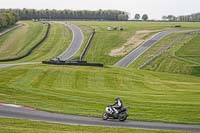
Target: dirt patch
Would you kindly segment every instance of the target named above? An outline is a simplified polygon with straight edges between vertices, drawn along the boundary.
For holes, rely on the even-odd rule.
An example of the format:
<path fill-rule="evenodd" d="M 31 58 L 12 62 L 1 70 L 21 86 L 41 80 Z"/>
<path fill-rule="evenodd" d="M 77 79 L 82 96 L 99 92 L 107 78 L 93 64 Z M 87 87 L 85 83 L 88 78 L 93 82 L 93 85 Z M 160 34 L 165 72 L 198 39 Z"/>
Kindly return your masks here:
<path fill-rule="evenodd" d="M 153 33 L 158 32 L 158 30 L 142 30 L 140 31 L 136 31 L 134 35 L 130 38 L 129 38 L 125 44 L 122 44 L 124 45 L 120 47 L 112 50 L 111 51 L 109 54 L 109 56 L 115 57 L 119 56 L 123 56 L 129 53 L 129 52 L 137 47 L 145 41 L 146 37 L 147 37 Z"/>

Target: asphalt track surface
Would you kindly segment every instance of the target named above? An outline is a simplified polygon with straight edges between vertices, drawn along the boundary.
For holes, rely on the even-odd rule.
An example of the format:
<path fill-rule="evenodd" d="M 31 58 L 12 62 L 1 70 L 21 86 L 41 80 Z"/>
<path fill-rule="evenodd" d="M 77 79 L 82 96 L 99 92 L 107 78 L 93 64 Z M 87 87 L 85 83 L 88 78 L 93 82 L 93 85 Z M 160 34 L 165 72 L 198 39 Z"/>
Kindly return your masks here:
<path fill-rule="evenodd" d="M 80 28 L 75 25 L 71 24 L 68 24 L 64 23 L 64 25 L 68 26 L 71 30 L 73 33 L 73 38 L 69 48 L 56 58 L 60 58 L 59 59 L 64 61 L 66 60 L 69 60 L 72 56 L 76 54 L 76 53 L 80 48 L 83 42 L 84 38 L 84 36 Z"/>
<path fill-rule="evenodd" d="M 27 63 L 23 63 L 9 64 L 0 64 L 0 69 L 2 68 L 13 67 L 11 66 L 16 66 L 29 65 L 38 64 L 42 64 L 39 62 L 25 62 Z"/>
<path fill-rule="evenodd" d="M 172 30 L 168 31 L 163 31 L 158 33 L 148 40 L 142 44 L 137 48 L 131 52 L 114 65 L 114 66 L 123 67 L 127 67 L 137 59 L 150 48 L 159 41 L 163 38 L 170 34 L 175 33 L 182 33 L 182 32 L 186 33 L 199 31 L 200 30 Z"/>
<path fill-rule="evenodd" d="M 0 36 L 2 36 L 8 33 L 9 32 L 14 30 L 18 28 L 23 26 L 23 24 L 19 24 L 15 26 L 2 32 L 0 32 Z"/>
<path fill-rule="evenodd" d="M 32 108 L 15 105 L 10 105 L 0 104 L 0 117 L 6 118 L 10 118 L 25 119 L 35 121 L 40 121 L 52 123 L 66 124 L 73 125 L 93 126 L 113 127 L 118 128 L 122 127 L 127 128 L 134 128 L 152 130 L 174 130 L 187 131 L 191 131 L 200 132 L 200 126 L 198 125 L 175 124 L 166 123 L 150 122 L 134 121 L 130 121 L 128 120 L 124 122 L 120 122 L 117 120 L 113 120 L 105 121 L 100 118 L 97 118 L 80 116 L 66 115 L 62 114 L 52 113 L 36 110 Z"/>
<path fill-rule="evenodd" d="M 71 24 L 68 24 L 64 23 L 64 25 L 69 27 L 72 30 L 73 34 L 73 38 L 69 48 L 65 51 L 59 56 L 57 57 L 61 59 L 59 60 L 67 60 L 69 59 L 79 50 L 84 39 L 84 36 L 80 28 L 75 25 Z M 29 63 L 25 63 L 9 64 L 0 64 L 0 68 L 3 68 L 15 66 L 23 65 L 38 64 L 38 62 L 34 63 L 36 62 L 29 62 L 31 63 L 27 62 Z M 61 22 L 55 22 L 58 23 L 63 23 Z"/>

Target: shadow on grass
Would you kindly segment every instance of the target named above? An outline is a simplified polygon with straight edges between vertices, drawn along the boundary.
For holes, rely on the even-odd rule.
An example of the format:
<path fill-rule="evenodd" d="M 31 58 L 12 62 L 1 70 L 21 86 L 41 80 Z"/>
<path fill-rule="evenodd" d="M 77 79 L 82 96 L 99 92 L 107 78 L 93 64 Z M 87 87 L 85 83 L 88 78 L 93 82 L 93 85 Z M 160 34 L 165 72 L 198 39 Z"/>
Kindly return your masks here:
<path fill-rule="evenodd" d="M 196 76 L 200 76 L 200 66 L 196 66 L 192 67 L 192 75 Z"/>

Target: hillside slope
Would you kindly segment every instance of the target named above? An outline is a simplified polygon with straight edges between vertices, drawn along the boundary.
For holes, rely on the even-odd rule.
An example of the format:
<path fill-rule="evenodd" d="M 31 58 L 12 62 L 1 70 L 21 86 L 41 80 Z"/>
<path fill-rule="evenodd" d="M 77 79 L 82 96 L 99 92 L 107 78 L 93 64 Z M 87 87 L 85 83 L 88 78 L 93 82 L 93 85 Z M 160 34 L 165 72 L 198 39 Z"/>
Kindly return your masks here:
<path fill-rule="evenodd" d="M 46 32 L 47 28 L 47 26 L 42 24 L 43 23 L 27 21 L 29 22 L 21 22 L 25 25 L 12 31 L 0 37 L 0 59 L 6 59 L 11 58 L 18 57 L 24 54 L 34 46 L 42 39 Z"/>
<path fill-rule="evenodd" d="M 174 34 L 167 37 L 162 40 L 149 50 L 143 55 L 134 63 L 133 63 L 131 67 L 136 67 L 136 68 L 143 64 L 144 62 L 149 60 L 149 59 L 157 54 L 166 47 L 173 44 L 173 46 L 160 56 L 156 58 L 151 62 L 143 67 L 143 69 L 155 71 L 166 72 L 175 73 L 190 74 L 198 76 L 200 75 L 200 54 L 199 56 L 200 50 L 200 34 L 196 33 L 192 33 L 194 34 Z M 177 42 L 173 43 L 173 41 L 181 37 L 182 39 Z"/>
<path fill-rule="evenodd" d="M 138 120 L 157 121 L 180 123 L 185 123 L 200 124 L 200 112 L 199 114 L 200 106 L 200 77 L 172 74 L 165 74 L 154 72 L 143 71 L 134 69 L 104 68 L 82 67 L 51 66 L 45 65 L 31 65 L 29 66 L 21 66 L 4 69 L 0 69 L 0 102 L 12 103 L 22 105 L 32 106 L 39 109 L 64 113 L 71 114 L 102 117 L 101 115 L 106 105 L 112 103 L 115 97 L 120 96 L 124 101 L 125 105 L 130 107 L 129 113 L 130 115 L 130 119 Z"/>
<path fill-rule="evenodd" d="M 56 57 L 62 53 L 67 49 L 71 42 L 72 38 L 72 32 L 68 27 L 63 24 L 51 22 L 51 28 L 49 34 L 49 35 L 46 39 L 39 47 L 35 49 L 31 55 L 19 61 L 20 62 L 28 62 L 26 61 L 35 62 L 42 61 L 51 59 Z"/>
<path fill-rule="evenodd" d="M 91 29 L 95 29 L 96 33 L 85 59 L 90 62 L 94 62 L 103 63 L 106 65 L 112 65 L 114 64 L 138 46 L 143 41 L 161 30 L 168 30 L 173 29 L 174 25 L 179 25 L 183 26 L 179 29 L 187 30 L 185 29 L 196 29 L 200 28 L 199 24 L 197 23 L 184 23 L 156 22 L 103 22 L 89 21 L 73 22 L 75 21 L 71 22 L 81 27 L 87 38 L 88 34 L 88 31 L 91 32 Z M 125 29 L 122 31 L 117 30 L 109 31 L 106 29 L 109 27 L 116 27 L 118 28 L 121 27 Z M 122 51 L 123 52 L 118 52 L 118 51 Z M 137 34 L 140 33 L 139 35 Z"/>

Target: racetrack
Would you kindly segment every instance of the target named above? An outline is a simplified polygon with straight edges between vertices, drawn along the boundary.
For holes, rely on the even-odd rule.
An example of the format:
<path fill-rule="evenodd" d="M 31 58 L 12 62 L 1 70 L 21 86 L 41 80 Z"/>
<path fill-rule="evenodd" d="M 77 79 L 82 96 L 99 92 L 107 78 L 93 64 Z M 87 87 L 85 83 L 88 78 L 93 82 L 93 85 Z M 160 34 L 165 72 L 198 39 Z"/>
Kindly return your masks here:
<path fill-rule="evenodd" d="M 80 116 L 66 115 L 62 114 L 52 113 L 41 111 L 39 111 L 29 107 L 25 107 L 17 105 L 8 104 L 0 103 L 0 117 L 13 118 L 26 119 L 36 121 L 43 121 L 51 123 L 59 123 L 64 124 L 79 125 L 98 126 L 110 127 L 114 127 L 137 128 L 141 129 L 160 130 L 174 130 L 187 131 L 191 131 L 200 132 L 200 126 L 198 125 L 175 124 L 165 123 L 152 122 L 132 121 L 120 122 L 116 120 L 103 121 L 101 118 L 86 117 Z"/>
<path fill-rule="evenodd" d="M 59 58 L 61 60 L 69 60 L 80 48 L 83 42 L 84 38 L 84 36 L 80 28 L 75 25 L 71 24 L 66 24 L 65 22 L 66 27 L 67 26 L 72 30 L 73 34 L 73 38 L 69 48 L 56 58 Z"/>
<path fill-rule="evenodd" d="M 79 125 L 99 126 L 114 127 L 138 128 L 145 129 L 166 130 L 170 130 L 191 131 L 195 131 L 200 132 L 200 126 L 196 125 L 176 124 L 165 123 L 153 122 L 149 122 L 133 121 L 119 122 L 114 120 L 106 121 L 101 120 L 103 119 L 97 118 L 78 116 L 68 115 L 53 113 L 46 112 L 37 110 L 27 107 L 18 106 L 14 105 L 10 105 L 0 104 L 0 117 L 8 117 L 13 118 L 26 119 L 40 121 L 44 121 L 52 123 L 72 124 Z M 161 39 L 167 35 L 173 33 L 168 31 L 164 31 L 157 34 L 151 39 L 143 44 L 135 50 L 125 57 L 126 58 L 125 62 L 120 63 L 116 66 L 121 66 L 123 67 L 128 66 L 131 62 L 135 60 L 143 53 L 147 50 L 154 44 Z M 83 38 L 83 36 L 79 28 L 78 28 L 74 25 L 70 25 L 74 35 L 74 38 L 72 42 L 70 47 L 62 54 L 58 57 L 62 60 L 67 60 L 76 53 L 76 51 L 80 48 Z M 0 67 L 1 68 L 12 66 L 14 66 L 19 64 L 1 64 Z M 29 63 L 21 63 L 20 65 L 31 64 Z M 172 31 L 175 32 L 184 32 L 182 31 Z M 133 52 L 136 51 L 138 52 Z"/>
<path fill-rule="evenodd" d="M 0 36 L 2 36 L 8 33 L 9 32 L 14 30 L 18 28 L 23 26 L 25 24 L 21 24 L 21 23 L 17 25 L 2 32 L 0 32 Z"/>
<path fill-rule="evenodd" d="M 148 40 L 141 45 L 137 48 L 131 52 L 126 56 L 116 63 L 114 66 L 123 67 L 127 67 L 143 54 L 145 52 L 155 44 L 163 38 L 170 34 L 175 33 L 182 33 L 182 32 L 186 33 L 198 31 L 200 30 L 171 30 L 169 31 L 163 31 L 158 33 Z"/>

